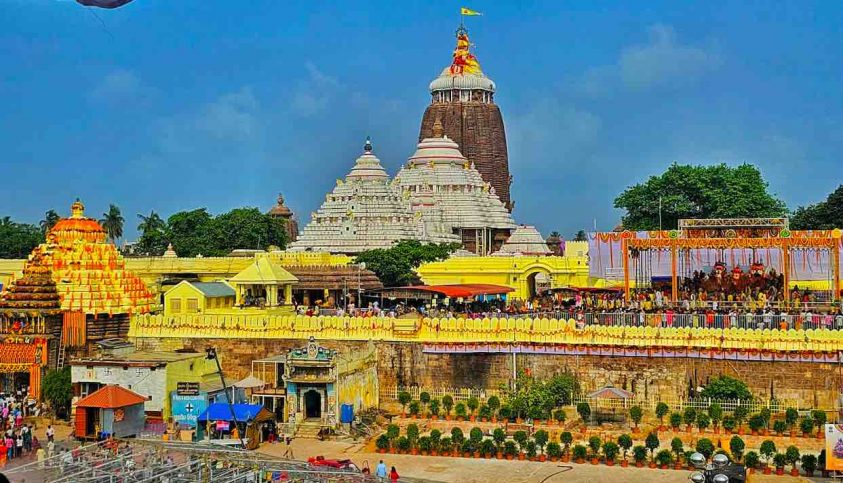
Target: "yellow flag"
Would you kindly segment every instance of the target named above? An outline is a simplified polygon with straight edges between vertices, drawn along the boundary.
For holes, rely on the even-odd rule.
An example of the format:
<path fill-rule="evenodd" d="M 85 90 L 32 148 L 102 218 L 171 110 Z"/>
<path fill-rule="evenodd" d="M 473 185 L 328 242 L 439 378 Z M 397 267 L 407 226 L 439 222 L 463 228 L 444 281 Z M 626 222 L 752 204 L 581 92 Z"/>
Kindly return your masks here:
<path fill-rule="evenodd" d="M 468 8 L 462 7 L 459 13 L 463 16 L 478 16 L 482 15 L 482 13 Z"/>

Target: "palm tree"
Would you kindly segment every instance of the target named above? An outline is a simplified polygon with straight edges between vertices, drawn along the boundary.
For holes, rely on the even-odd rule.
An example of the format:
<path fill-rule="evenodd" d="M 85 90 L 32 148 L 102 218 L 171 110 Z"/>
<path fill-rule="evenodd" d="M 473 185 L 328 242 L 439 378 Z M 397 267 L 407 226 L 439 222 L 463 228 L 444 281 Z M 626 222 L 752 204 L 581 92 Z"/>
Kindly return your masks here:
<path fill-rule="evenodd" d="M 99 220 L 108 235 L 108 237 L 114 245 L 118 239 L 122 237 L 124 220 L 120 210 L 116 205 L 110 204 L 108 212 L 103 214 L 103 219 Z"/>
<path fill-rule="evenodd" d="M 5 228 L 9 228 L 16 224 L 11 220 L 10 216 L 4 216 L 0 221 L 0 227 Z"/>
<path fill-rule="evenodd" d="M 150 215 L 146 216 L 139 214 L 137 216 L 141 221 L 137 228 L 142 234 L 162 230 L 167 226 L 164 221 L 158 214 L 151 210 Z"/>
<path fill-rule="evenodd" d="M 39 224 L 41 229 L 45 234 L 51 230 L 60 219 L 59 213 L 52 209 L 45 212 L 45 219 L 41 220 Z"/>

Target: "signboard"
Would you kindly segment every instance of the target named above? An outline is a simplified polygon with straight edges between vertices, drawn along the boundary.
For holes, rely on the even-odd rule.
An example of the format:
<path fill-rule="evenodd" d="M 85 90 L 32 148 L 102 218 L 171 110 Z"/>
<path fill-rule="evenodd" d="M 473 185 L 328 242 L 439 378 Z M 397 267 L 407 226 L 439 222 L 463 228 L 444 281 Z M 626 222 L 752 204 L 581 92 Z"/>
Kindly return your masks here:
<path fill-rule="evenodd" d="M 195 396 L 199 395 L 199 382 L 178 382 L 176 391 L 178 395 L 187 396 Z"/>
<path fill-rule="evenodd" d="M 219 431 L 228 431 L 230 422 L 226 421 L 217 421 L 216 424 L 216 430 Z"/>
<path fill-rule="evenodd" d="M 843 425 L 835 424 L 826 424 L 824 429 L 825 433 L 826 467 L 825 469 L 831 471 L 839 471 L 843 470 Z"/>
<path fill-rule="evenodd" d="M 177 390 L 171 393 L 171 412 L 174 421 L 184 427 L 196 428 L 198 416 L 207 409 L 208 404 L 207 399 L 207 394 L 201 391 L 196 395 L 180 395 Z"/>

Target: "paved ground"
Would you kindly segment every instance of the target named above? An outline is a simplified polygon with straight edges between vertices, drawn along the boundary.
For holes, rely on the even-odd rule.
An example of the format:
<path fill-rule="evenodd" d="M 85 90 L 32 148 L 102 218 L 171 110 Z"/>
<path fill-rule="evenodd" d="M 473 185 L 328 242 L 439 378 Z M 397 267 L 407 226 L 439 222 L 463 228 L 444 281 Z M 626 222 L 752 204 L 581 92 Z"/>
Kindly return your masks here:
<path fill-rule="evenodd" d="M 539 483 L 543 482 L 588 483 L 594 482 L 669 483 L 688 482 L 689 471 L 643 469 L 572 464 L 439 457 L 380 454 L 368 452 L 362 445 L 330 441 L 322 442 L 314 440 L 296 439 L 292 445 L 294 456 L 298 459 L 319 455 L 331 458 L 349 458 L 359 465 L 367 463 L 373 469 L 381 458 L 390 466 L 394 465 L 401 476 L 420 481 L 451 483 L 477 483 L 495 481 L 505 481 L 509 483 Z M 759 476 L 749 481 L 760 483 L 794 483 L 805 480 L 789 477 Z M 269 455 L 280 456 L 284 453 L 284 444 L 265 444 L 258 450 Z"/>

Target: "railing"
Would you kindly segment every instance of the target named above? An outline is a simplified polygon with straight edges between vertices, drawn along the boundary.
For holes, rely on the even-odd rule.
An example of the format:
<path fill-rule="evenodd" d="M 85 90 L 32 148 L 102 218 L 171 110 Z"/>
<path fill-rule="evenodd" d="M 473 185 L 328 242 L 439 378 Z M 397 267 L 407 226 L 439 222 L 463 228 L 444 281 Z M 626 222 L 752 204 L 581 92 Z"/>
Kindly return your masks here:
<path fill-rule="evenodd" d="M 784 399 L 768 400 L 718 400 L 710 398 L 654 398 L 634 397 L 630 399 L 598 398 L 590 398 L 586 396 L 575 396 L 568 407 L 574 407 L 578 404 L 584 402 L 588 403 L 592 409 L 627 409 L 635 405 L 641 406 L 645 411 L 654 412 L 656 405 L 662 402 L 668 405 L 671 411 L 682 411 L 689 407 L 699 410 L 706 410 L 714 403 L 718 403 L 725 412 L 732 412 L 738 407 L 746 407 L 749 414 L 754 414 L 767 407 L 773 413 L 784 413 L 788 407 L 804 412 L 814 408 L 804 405 L 804 401 Z M 464 401 L 473 396 L 483 402 L 489 397 L 493 395 L 501 397 L 502 393 L 499 389 L 455 388 L 440 388 L 402 387 L 391 386 L 380 388 L 381 397 L 387 400 L 398 401 L 398 393 L 404 391 L 410 394 L 412 400 L 418 400 L 421 392 L 427 392 L 432 398 L 441 399 L 446 394 L 451 395 L 455 402 Z M 821 408 L 828 410 L 835 410 L 832 408 Z"/>
<path fill-rule="evenodd" d="M 588 312 L 583 314 L 582 321 L 587 325 L 641 327 L 685 327 L 716 328 L 720 329 L 731 328 L 754 329 L 832 329 L 839 330 L 843 329 L 843 315 L 821 314 L 802 315 L 780 314 L 748 314 L 692 313 L 681 313 L 659 312 L 652 313 L 636 312 L 612 312 L 600 313 Z"/>

